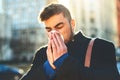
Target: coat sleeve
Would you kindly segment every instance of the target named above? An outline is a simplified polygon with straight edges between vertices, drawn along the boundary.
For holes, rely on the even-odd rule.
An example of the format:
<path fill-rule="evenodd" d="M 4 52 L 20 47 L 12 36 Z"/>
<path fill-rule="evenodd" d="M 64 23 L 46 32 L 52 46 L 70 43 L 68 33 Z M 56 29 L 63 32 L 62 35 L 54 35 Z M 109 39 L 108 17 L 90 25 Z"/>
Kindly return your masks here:
<path fill-rule="evenodd" d="M 20 80 L 47 80 L 45 75 L 43 67 L 43 63 L 45 62 L 46 58 L 45 53 L 44 55 L 45 51 L 46 50 L 42 49 L 38 51 L 37 52 L 33 60 L 33 62 L 29 71 L 24 74 Z"/>

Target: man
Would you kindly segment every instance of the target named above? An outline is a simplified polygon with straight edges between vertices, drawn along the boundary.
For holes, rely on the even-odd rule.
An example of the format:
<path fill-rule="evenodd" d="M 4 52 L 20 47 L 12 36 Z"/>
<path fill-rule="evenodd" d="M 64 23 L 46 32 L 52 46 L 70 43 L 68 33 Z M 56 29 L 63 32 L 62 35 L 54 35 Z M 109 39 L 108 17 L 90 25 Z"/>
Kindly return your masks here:
<path fill-rule="evenodd" d="M 69 10 L 67 8 L 60 4 L 51 4 L 44 8 L 44 9 L 40 15 L 39 18 L 44 22 L 46 27 L 45 28 L 49 37 L 48 46 L 44 47 L 43 47 L 39 50 L 37 52 L 34 58 L 31 68 L 21 79 L 22 80 L 120 80 L 120 76 L 117 69 L 116 65 L 115 50 L 114 45 L 110 42 L 100 39 L 97 38 L 94 43 L 93 47 L 92 52 L 90 67 L 85 67 L 84 65 L 86 53 L 87 48 L 89 43 L 91 39 L 86 37 L 80 32 L 76 34 L 74 34 L 75 22 L 71 17 Z"/>

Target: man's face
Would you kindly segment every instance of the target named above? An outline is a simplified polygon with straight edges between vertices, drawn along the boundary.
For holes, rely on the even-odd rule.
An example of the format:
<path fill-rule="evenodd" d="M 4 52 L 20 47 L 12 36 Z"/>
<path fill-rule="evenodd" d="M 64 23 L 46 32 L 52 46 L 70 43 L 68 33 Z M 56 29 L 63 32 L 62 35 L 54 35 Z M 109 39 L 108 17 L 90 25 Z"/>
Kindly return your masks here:
<path fill-rule="evenodd" d="M 59 32 L 63 37 L 64 38 L 64 42 L 66 43 L 72 39 L 73 35 L 74 27 L 75 25 L 74 20 L 71 20 L 70 23 L 67 19 L 67 18 L 64 17 L 62 13 L 55 15 L 44 21 L 46 27 L 45 28 L 47 32 L 48 36 L 50 32 L 54 30 Z"/>

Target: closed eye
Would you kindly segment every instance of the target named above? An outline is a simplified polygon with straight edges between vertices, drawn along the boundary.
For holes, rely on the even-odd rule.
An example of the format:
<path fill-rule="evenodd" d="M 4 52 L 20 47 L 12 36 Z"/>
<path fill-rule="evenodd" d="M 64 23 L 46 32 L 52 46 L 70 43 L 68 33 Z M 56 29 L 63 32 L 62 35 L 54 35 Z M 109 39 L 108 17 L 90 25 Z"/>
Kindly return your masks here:
<path fill-rule="evenodd" d="M 58 23 L 55 27 L 55 29 L 61 29 L 64 25 L 64 23 L 62 22 L 60 23 Z"/>
<path fill-rule="evenodd" d="M 64 24 L 65 23 L 61 22 L 57 24 L 54 26 L 54 29 L 58 30 L 62 28 L 63 28 Z M 53 29 L 50 27 L 46 27 L 44 28 L 48 31 L 46 32 L 49 32 Z"/>
<path fill-rule="evenodd" d="M 48 31 L 46 32 L 50 32 L 52 29 L 48 27 L 44 28 Z"/>

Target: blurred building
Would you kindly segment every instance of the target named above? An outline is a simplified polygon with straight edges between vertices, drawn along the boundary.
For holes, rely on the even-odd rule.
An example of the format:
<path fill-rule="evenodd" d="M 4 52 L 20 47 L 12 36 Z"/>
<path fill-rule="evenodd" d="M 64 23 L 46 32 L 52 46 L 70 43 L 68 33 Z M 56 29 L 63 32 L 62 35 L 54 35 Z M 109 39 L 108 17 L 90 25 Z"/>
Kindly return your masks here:
<path fill-rule="evenodd" d="M 11 50 L 9 46 L 9 42 L 11 38 L 11 19 L 10 21 L 11 18 L 6 14 L 5 9 L 4 0 L 0 0 L 0 25 L 1 23 L 0 28 L 0 60 L 3 60 L 1 59 L 6 60 L 4 59 L 8 60 L 12 58 L 11 56 L 7 57 L 9 56 L 7 55 L 12 55 Z"/>
<path fill-rule="evenodd" d="M 14 57 L 24 53 L 25 55 L 23 56 L 28 56 L 27 53 L 30 54 L 32 53 L 33 54 L 37 48 L 38 49 L 40 46 L 44 45 L 47 40 L 45 35 L 43 31 L 44 31 L 43 25 L 38 23 L 38 19 L 37 18 L 42 7 L 45 5 L 46 1 L 42 0 L 13 0 L 15 1 L 9 0 L 0 0 L 0 18 L 1 22 L 0 29 L 1 34 L 0 35 L 0 53 L 1 60 L 8 59 L 8 57 L 12 56 Z M 6 56 L 4 55 L 9 53 L 12 55 Z M 16 43 L 20 44 L 18 45 L 14 44 Z M 7 52 L 4 52 L 5 49 Z M 21 51 L 24 50 L 26 51 Z M 21 45 L 21 49 L 20 47 Z M 8 49 L 9 51 L 7 51 Z M 29 48 L 31 49 L 28 49 Z M 26 49 L 28 50 L 25 50 Z M 28 51 L 29 50 L 31 51 Z"/>
<path fill-rule="evenodd" d="M 14 59 L 21 61 L 24 61 L 22 60 L 27 61 L 31 61 L 36 50 L 41 47 L 41 46 L 46 44 L 47 40 L 46 38 L 47 38 L 44 33 L 44 28 L 42 27 L 29 27 L 27 28 L 19 29 L 15 29 L 11 32 L 14 32 L 11 34 L 15 37 L 13 39 L 12 37 L 11 43 L 11 47 L 15 54 L 14 57 Z"/>
<path fill-rule="evenodd" d="M 0 61 L 2 59 L 2 55 L 1 51 L 2 49 L 1 50 L 3 43 L 3 37 L 4 33 L 3 35 L 4 31 L 3 33 L 4 28 L 3 30 L 4 26 L 3 28 L 5 22 L 4 18 L 5 20 L 4 16 L 3 11 L 2 1 L 0 0 L 0 25 L 1 23 L 0 28 L 0 32 L 2 32 L 0 35 L 0 54 L 1 52 L 0 57 Z"/>

